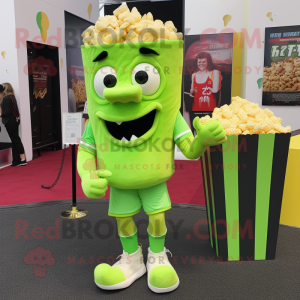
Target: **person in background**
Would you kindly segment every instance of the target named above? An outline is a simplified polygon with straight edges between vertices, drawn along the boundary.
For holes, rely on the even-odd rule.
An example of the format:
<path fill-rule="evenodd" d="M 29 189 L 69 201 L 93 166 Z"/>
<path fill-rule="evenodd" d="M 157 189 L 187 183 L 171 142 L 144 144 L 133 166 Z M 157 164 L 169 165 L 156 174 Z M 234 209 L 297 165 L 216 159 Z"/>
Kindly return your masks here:
<path fill-rule="evenodd" d="M 190 94 L 194 96 L 194 101 L 192 109 L 190 113 L 191 125 L 195 116 L 195 112 L 212 112 L 216 107 L 220 107 L 220 98 L 217 105 L 216 93 L 220 92 L 221 86 L 222 76 L 220 71 L 216 69 L 214 64 L 210 53 L 206 52 L 200 52 L 195 60 L 195 71 L 192 75 L 192 82 L 191 87 Z"/>
<path fill-rule="evenodd" d="M 207 52 L 202 52 L 198 54 L 195 62 L 196 72 L 192 74 L 192 82 L 191 89 L 190 93 L 195 96 L 193 107 L 193 111 L 213 111 L 217 106 L 215 94 L 220 90 L 221 85 L 222 77 L 219 71 L 215 69 L 214 63 L 213 63 L 211 55 Z"/>
<path fill-rule="evenodd" d="M 6 128 L 7 131 L 12 143 L 12 151 L 13 157 L 12 166 L 25 166 L 27 163 L 24 148 L 21 140 L 19 136 L 19 130 L 18 132 L 20 121 L 20 116 L 16 100 L 12 86 L 8 83 L 0 84 L 0 117 L 2 117 L 2 122 Z"/>

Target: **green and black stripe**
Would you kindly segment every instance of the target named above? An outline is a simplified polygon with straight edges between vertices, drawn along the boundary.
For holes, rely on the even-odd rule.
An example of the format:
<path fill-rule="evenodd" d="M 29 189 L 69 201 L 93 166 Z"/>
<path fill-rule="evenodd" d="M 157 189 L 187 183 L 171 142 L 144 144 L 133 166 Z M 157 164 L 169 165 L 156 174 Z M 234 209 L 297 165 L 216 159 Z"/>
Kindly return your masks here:
<path fill-rule="evenodd" d="M 290 138 L 291 134 L 263 134 L 261 135 L 229 136 L 227 143 L 209 148 L 202 157 L 203 175 L 211 244 L 218 256 L 225 260 L 262 260 L 275 258 L 278 231 L 281 205 Z"/>

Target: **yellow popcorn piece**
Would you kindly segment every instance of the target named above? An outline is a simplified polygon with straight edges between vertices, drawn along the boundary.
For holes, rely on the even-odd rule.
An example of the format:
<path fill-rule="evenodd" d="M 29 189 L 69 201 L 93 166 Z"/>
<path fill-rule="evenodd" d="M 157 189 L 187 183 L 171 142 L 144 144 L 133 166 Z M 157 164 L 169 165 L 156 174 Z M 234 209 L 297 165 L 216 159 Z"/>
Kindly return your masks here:
<path fill-rule="evenodd" d="M 114 28 L 115 28 L 119 26 L 118 19 L 114 16 L 110 16 L 109 21 L 109 25 L 113 27 Z"/>
<path fill-rule="evenodd" d="M 261 124 L 257 123 L 258 124 L 254 124 L 254 126 L 252 130 L 250 131 L 255 134 L 255 133 L 259 134 L 258 133 L 263 131 L 263 126 Z"/>
<path fill-rule="evenodd" d="M 250 105 L 253 109 L 258 108 L 259 104 L 258 106 L 258 103 L 250 103 Z"/>
<path fill-rule="evenodd" d="M 214 111 L 213 111 L 212 115 L 212 119 L 218 120 L 222 118 L 222 114 L 218 113 Z"/>
<path fill-rule="evenodd" d="M 129 9 L 126 3 L 122 3 L 122 5 L 118 7 L 118 8 L 113 11 L 113 13 L 117 18 L 121 13 L 125 13 L 124 12 L 129 10 Z"/>
<path fill-rule="evenodd" d="M 102 38 L 103 42 L 108 44 L 112 43 L 113 38 L 111 34 L 109 33 L 105 34 L 104 34 Z"/>
<path fill-rule="evenodd" d="M 155 40 L 155 38 L 153 34 L 149 32 L 147 32 L 141 37 L 143 38 L 143 42 L 151 42 Z"/>
<path fill-rule="evenodd" d="M 91 35 L 89 32 L 83 32 L 81 35 L 83 38 Z M 93 33 L 93 32 L 92 31 L 92 33 Z"/>
<path fill-rule="evenodd" d="M 252 108 L 247 112 L 248 116 L 250 116 L 254 118 L 255 118 L 258 113 L 258 109 L 256 108 Z"/>
<path fill-rule="evenodd" d="M 254 123 L 256 123 L 255 118 L 253 117 L 248 116 L 247 122 Z"/>
<path fill-rule="evenodd" d="M 237 114 L 237 115 L 242 122 L 245 123 L 247 122 L 248 118 L 247 114 L 246 113 L 243 108 L 240 108 Z"/>
<path fill-rule="evenodd" d="M 161 28 L 164 28 L 164 23 L 160 20 L 158 19 L 153 22 Z"/>
<path fill-rule="evenodd" d="M 125 29 L 129 32 L 131 30 L 135 30 L 136 29 L 136 25 L 130 25 Z"/>
<path fill-rule="evenodd" d="M 130 16 L 130 12 L 129 9 L 124 12 L 120 14 L 119 13 L 118 19 L 123 21 L 123 19 Z"/>
<path fill-rule="evenodd" d="M 286 133 L 291 133 L 291 128 L 292 127 L 289 126 L 285 127 Z"/>
<path fill-rule="evenodd" d="M 87 36 L 83 38 L 83 43 L 90 43 L 92 41 L 92 37 L 91 36 Z"/>
<path fill-rule="evenodd" d="M 133 25 L 136 23 L 135 19 L 131 16 L 127 17 L 123 19 L 124 22 L 128 22 Z"/>
<path fill-rule="evenodd" d="M 177 29 L 172 21 L 168 21 L 164 23 L 166 24 L 165 25 L 166 29 L 167 29 L 172 32 L 175 32 L 176 34 L 177 30 Z"/>
<path fill-rule="evenodd" d="M 263 111 L 269 116 L 267 117 L 271 118 L 273 115 L 274 117 L 274 113 L 267 108 Z"/>
<path fill-rule="evenodd" d="M 222 124 L 223 128 L 223 129 L 227 129 L 230 128 L 231 124 L 231 122 L 229 120 L 225 119 L 219 119 L 218 121 Z"/>
<path fill-rule="evenodd" d="M 127 33 L 127 34 L 126 38 L 130 40 L 131 40 L 136 37 L 137 37 L 137 35 L 133 29 L 131 30 Z"/>
<path fill-rule="evenodd" d="M 142 17 L 140 13 L 139 12 L 136 7 L 133 7 L 132 12 L 131 10 L 131 15 L 135 20 L 137 22 L 141 21 Z"/>
<path fill-rule="evenodd" d="M 240 103 L 237 102 L 233 103 L 229 105 L 229 109 L 234 113 L 237 114 L 242 105 L 241 103 Z"/>
<path fill-rule="evenodd" d="M 107 27 L 109 25 L 109 21 L 106 17 L 102 17 L 102 16 L 98 18 L 98 21 L 104 23 Z"/>
<path fill-rule="evenodd" d="M 269 130 L 271 131 L 267 132 L 268 134 L 271 133 L 273 134 L 278 133 L 276 130 Z"/>
<path fill-rule="evenodd" d="M 246 129 L 249 130 L 253 130 L 255 126 L 255 123 L 251 122 L 248 122 L 246 125 Z"/>
<path fill-rule="evenodd" d="M 225 107 L 222 109 L 222 114 L 224 118 L 229 119 L 233 116 L 233 114 L 229 108 L 227 107 L 229 106 Z"/>
<path fill-rule="evenodd" d="M 236 127 L 240 124 L 240 120 L 237 115 L 234 114 L 229 121 L 230 121 L 233 126 L 230 127 Z"/>
<path fill-rule="evenodd" d="M 135 28 L 136 33 L 139 33 L 137 34 L 141 33 L 141 31 L 147 28 L 147 23 L 139 22 L 140 23 L 136 24 L 136 30 Z"/>
<path fill-rule="evenodd" d="M 265 110 L 259 109 L 258 114 L 263 120 L 268 119 L 269 119 L 269 116 L 263 111 Z"/>
<path fill-rule="evenodd" d="M 99 31 L 101 31 L 108 27 L 108 25 L 107 25 L 103 22 L 97 21 L 95 25 L 95 28 Z"/>
<path fill-rule="evenodd" d="M 152 21 L 154 21 L 152 13 L 149 12 L 147 15 L 147 20 Z"/>
<path fill-rule="evenodd" d="M 253 110 L 253 108 L 249 105 L 244 105 L 242 109 L 243 109 L 247 114 Z"/>
<path fill-rule="evenodd" d="M 141 19 L 142 20 L 147 20 L 147 15 L 145 13 Z"/>
<path fill-rule="evenodd" d="M 88 27 L 85 31 L 83 31 L 81 36 L 84 38 L 85 37 L 91 35 L 95 27 L 93 26 Z"/>
<path fill-rule="evenodd" d="M 92 38 L 97 37 L 97 36 L 99 33 L 100 32 L 96 29 L 92 32 L 91 36 Z"/>
<path fill-rule="evenodd" d="M 238 127 L 240 129 L 244 132 L 245 131 L 249 131 L 247 129 L 247 125 L 245 124 L 239 124 Z"/>
<path fill-rule="evenodd" d="M 124 22 L 120 27 L 121 29 L 125 29 L 126 27 L 130 26 L 130 23 L 128 22 Z"/>
<path fill-rule="evenodd" d="M 262 123 L 265 121 L 258 115 L 255 116 L 255 121 L 258 123 Z"/>
<path fill-rule="evenodd" d="M 269 118 L 271 119 L 270 120 L 275 124 L 281 124 L 282 120 L 281 118 L 278 118 L 274 116 L 273 116 Z"/>
<path fill-rule="evenodd" d="M 168 40 L 176 40 L 180 39 L 178 38 L 176 33 L 172 32 L 170 33 L 168 38 L 170 39 Z"/>
<path fill-rule="evenodd" d="M 243 132 L 239 129 L 235 128 L 227 128 L 229 129 L 225 129 L 225 131 L 226 135 L 230 136 L 231 135 L 238 135 L 242 133 Z"/>
<path fill-rule="evenodd" d="M 246 135 L 250 135 L 250 131 L 248 130 L 246 130 L 241 134 Z"/>
<path fill-rule="evenodd" d="M 268 123 L 264 123 L 262 124 L 264 128 L 264 132 L 267 133 L 271 130 L 272 130 L 273 126 Z"/>

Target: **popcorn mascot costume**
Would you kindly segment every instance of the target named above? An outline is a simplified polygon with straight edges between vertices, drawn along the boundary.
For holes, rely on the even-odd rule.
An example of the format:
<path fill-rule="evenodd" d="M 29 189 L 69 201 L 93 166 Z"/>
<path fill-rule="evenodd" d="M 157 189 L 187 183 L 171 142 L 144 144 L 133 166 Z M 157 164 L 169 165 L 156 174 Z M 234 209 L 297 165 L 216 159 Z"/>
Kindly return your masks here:
<path fill-rule="evenodd" d="M 147 272 L 149 289 L 157 293 L 170 292 L 179 286 L 179 277 L 166 256 L 165 240 L 167 230 L 165 222 L 165 211 L 171 209 L 171 203 L 166 184 L 174 171 L 174 149 L 176 144 L 188 159 L 197 159 L 205 152 L 205 146 L 220 144 L 227 140 L 223 127 L 216 119 L 202 125 L 197 117 L 192 124 L 198 133 L 195 138 L 179 111 L 181 100 L 181 90 L 183 55 L 183 40 L 167 40 L 155 42 L 102 44 L 81 46 L 85 76 L 88 105 L 89 120 L 79 147 L 77 166 L 82 182 L 82 189 L 88 198 L 99 198 L 104 196 L 109 184 L 110 194 L 108 215 L 117 218 L 118 233 L 123 247 L 121 259 L 112 266 L 104 263 L 95 267 L 94 276 L 96 285 L 102 289 L 111 290 L 126 288 Z M 137 230 L 133 218 L 142 208 L 149 217 L 148 233 L 149 239 L 148 260 L 145 266 L 140 243 L 138 245 Z"/>

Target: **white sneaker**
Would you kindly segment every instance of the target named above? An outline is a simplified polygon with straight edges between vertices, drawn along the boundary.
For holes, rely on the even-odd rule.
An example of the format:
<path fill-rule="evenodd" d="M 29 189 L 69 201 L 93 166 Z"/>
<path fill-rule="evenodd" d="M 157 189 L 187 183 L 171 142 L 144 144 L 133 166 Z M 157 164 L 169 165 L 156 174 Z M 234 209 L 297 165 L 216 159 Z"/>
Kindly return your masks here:
<path fill-rule="evenodd" d="M 103 263 L 97 266 L 94 271 L 94 276 L 96 285 L 101 288 L 107 290 L 114 290 L 121 289 L 125 288 L 129 286 L 136 280 L 142 276 L 146 273 L 146 269 L 142 253 L 141 246 L 138 246 L 138 250 L 131 254 L 129 254 L 123 251 L 120 260 L 116 262 L 113 266 Z"/>
<path fill-rule="evenodd" d="M 179 279 L 177 274 L 175 270 L 169 261 L 166 252 L 172 253 L 165 248 L 162 252 L 158 253 L 154 253 L 148 248 L 147 270 L 148 274 L 148 287 L 154 292 L 159 293 L 163 293 L 170 292 L 176 289 L 179 285 Z"/>

